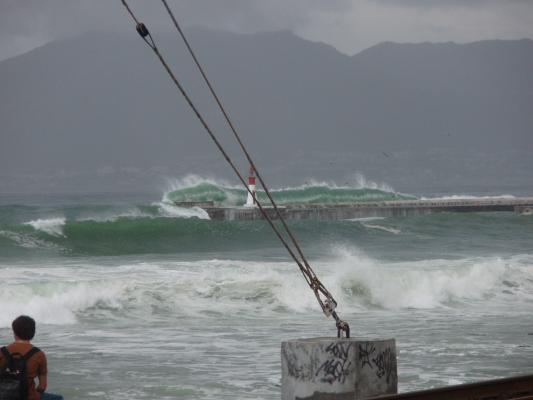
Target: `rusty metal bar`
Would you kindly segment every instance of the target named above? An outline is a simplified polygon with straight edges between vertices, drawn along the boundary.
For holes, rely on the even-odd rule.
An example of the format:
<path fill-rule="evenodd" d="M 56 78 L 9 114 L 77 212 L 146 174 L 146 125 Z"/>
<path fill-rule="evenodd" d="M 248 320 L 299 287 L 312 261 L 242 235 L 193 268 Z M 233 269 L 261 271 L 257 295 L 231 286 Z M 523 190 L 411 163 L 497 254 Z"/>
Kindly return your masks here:
<path fill-rule="evenodd" d="M 457 385 L 418 391 L 407 392 L 394 395 L 380 396 L 366 400 L 504 400 L 508 399 L 519 400 L 533 400 L 533 375 L 515 377 L 491 380 L 480 382 Z"/>

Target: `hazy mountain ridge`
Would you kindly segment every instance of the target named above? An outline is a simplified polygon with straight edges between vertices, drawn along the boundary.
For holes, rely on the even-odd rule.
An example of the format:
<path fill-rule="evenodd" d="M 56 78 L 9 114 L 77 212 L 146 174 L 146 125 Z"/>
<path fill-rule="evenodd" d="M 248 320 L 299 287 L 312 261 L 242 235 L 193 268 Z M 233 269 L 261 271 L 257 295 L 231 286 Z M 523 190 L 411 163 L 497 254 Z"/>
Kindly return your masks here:
<path fill-rule="evenodd" d="M 343 171 L 361 170 L 396 181 L 406 174 L 420 169 L 425 164 L 399 154 L 430 154 L 433 148 L 449 149 L 458 160 L 468 161 L 469 153 L 482 152 L 487 160 L 510 156 L 521 169 L 532 165 L 515 155 L 533 151 L 533 73 L 533 40 L 489 41 L 460 45 L 451 43 L 411 44 L 382 43 L 350 57 L 325 44 L 306 41 L 286 31 L 248 35 L 242 35 L 192 29 L 190 40 L 246 142 L 263 164 L 276 166 L 287 175 L 312 176 L 319 170 L 328 175 L 324 162 L 316 157 L 317 166 L 310 166 L 309 154 L 323 154 L 326 160 L 344 154 L 342 163 L 329 171 L 332 176 Z M 0 160 L 4 178 L 0 178 L 0 188 L 10 189 L 23 183 L 22 173 L 65 170 L 69 173 L 125 169 L 175 175 L 197 172 L 227 173 L 222 160 L 154 57 L 133 31 L 130 35 L 91 34 L 48 44 L 31 52 L 0 62 L 0 118 L 2 122 Z M 157 39 L 160 48 L 169 58 L 179 78 L 224 141 L 229 135 L 182 45 L 173 35 Z M 404 173 L 401 177 L 380 170 L 390 167 L 391 160 L 378 159 L 382 153 L 397 154 L 395 169 Z M 131 185 L 140 185 L 148 177 L 135 178 L 133 173 Z M 98 187 L 98 179 L 107 179 L 105 171 L 88 186 Z M 457 176 L 456 165 L 451 165 L 448 176 Z"/>

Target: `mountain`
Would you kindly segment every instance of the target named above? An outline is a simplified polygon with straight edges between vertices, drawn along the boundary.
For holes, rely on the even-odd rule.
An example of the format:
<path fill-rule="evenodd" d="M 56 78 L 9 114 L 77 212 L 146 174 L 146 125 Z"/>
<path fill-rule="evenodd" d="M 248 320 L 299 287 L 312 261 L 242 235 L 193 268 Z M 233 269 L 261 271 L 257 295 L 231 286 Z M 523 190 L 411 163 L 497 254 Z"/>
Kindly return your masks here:
<path fill-rule="evenodd" d="M 304 177 L 325 178 L 345 177 L 356 170 L 401 188 L 490 186 L 493 181 L 519 187 L 533 183 L 527 170 L 533 169 L 533 40 L 475 42 L 468 44 L 440 43 L 401 44 L 381 43 L 349 58 L 326 44 L 307 41 L 287 31 L 244 35 L 195 29 L 189 31 L 189 39 L 248 147 L 277 184 Z M 151 185 L 156 177 L 195 173 L 230 177 L 231 172 L 158 62 L 134 31 L 127 35 L 95 33 L 54 42 L 17 57 L 0 62 L 0 192 L 40 190 L 51 191 L 137 190 Z M 215 131 L 230 150 L 232 157 L 238 157 L 235 144 L 181 42 L 174 36 L 156 37 L 158 46 Z M 239 166 L 246 170 L 245 162 L 239 161 Z"/>

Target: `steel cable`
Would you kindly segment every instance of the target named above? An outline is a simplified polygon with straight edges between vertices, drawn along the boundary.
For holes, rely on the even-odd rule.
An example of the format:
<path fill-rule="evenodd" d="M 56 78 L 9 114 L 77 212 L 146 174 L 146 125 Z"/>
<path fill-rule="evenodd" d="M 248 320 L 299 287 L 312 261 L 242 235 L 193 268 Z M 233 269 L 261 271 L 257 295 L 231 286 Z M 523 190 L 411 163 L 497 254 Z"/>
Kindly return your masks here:
<path fill-rule="evenodd" d="M 251 190 L 231 159 L 185 90 L 176 77 L 157 47 L 154 40 L 145 25 L 138 20 L 125 0 L 120 0 L 136 24 L 136 30 L 145 42 L 157 56 L 168 74 L 208 134 L 257 205 L 263 217 L 269 224 L 281 242 L 298 266 L 306 281 L 313 291 L 323 311 L 327 316 L 331 316 L 335 319 L 339 338 L 343 330 L 348 338 L 350 331 L 348 324 L 340 319 L 335 311 L 337 304 L 332 295 L 319 280 L 307 261 L 297 241 L 288 226 L 255 165 L 220 100 L 213 88 L 183 32 L 166 1 L 162 1 L 174 24 L 199 70 L 211 93 L 218 105 L 248 161 L 254 170 L 278 217 L 305 265 L 299 260 L 262 205 Z M 323 294 L 326 299 L 322 300 L 319 293 Z"/>

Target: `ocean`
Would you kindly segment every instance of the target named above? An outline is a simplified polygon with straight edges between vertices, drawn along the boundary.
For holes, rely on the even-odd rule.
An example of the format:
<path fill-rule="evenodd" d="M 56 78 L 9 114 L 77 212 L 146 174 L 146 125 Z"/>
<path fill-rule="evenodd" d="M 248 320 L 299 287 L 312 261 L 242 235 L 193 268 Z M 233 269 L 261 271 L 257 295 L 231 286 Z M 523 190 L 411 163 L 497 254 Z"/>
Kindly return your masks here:
<path fill-rule="evenodd" d="M 280 342 L 296 338 L 337 335 L 333 321 L 324 316 L 299 271 L 264 221 L 210 221 L 204 210 L 175 207 L 173 201 L 214 201 L 231 206 L 245 203 L 245 191 L 210 179 L 186 180 L 160 195 L 0 195 L 0 337 L 3 344 L 11 340 L 10 321 L 20 314 L 29 314 L 37 320 L 37 333 L 34 343 L 46 352 L 49 362 L 49 390 L 73 399 L 276 399 L 280 397 Z M 396 338 L 400 392 L 533 373 L 533 216 L 508 213 L 439 214 L 406 218 L 383 218 L 330 221 L 293 221 L 289 222 L 316 274 L 337 299 L 339 315 L 350 324 L 353 338 Z M 422 194 L 402 194 L 384 186 L 346 187 L 317 182 L 273 191 L 279 203 L 332 203 L 417 198 Z"/>

